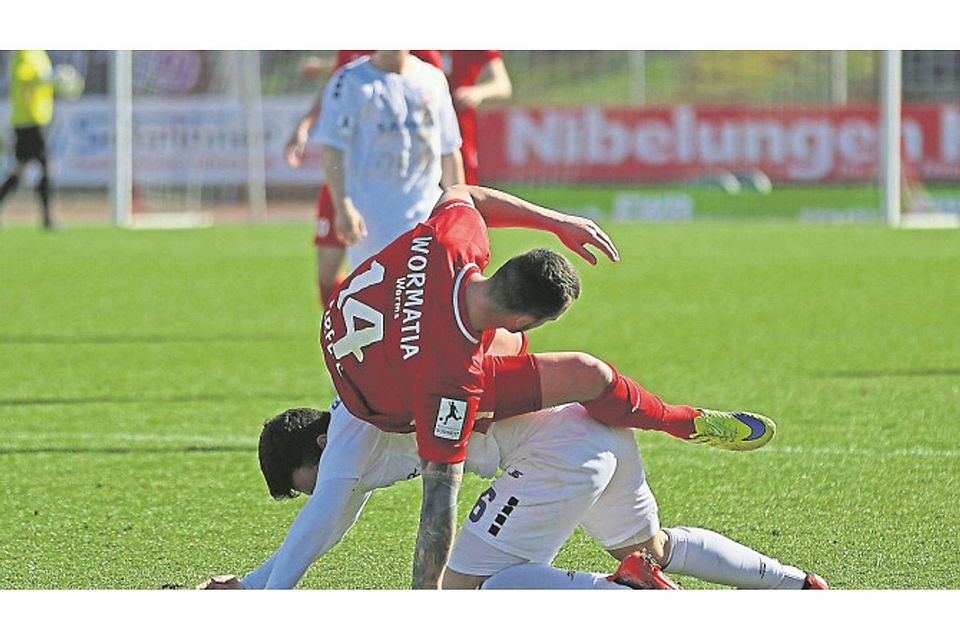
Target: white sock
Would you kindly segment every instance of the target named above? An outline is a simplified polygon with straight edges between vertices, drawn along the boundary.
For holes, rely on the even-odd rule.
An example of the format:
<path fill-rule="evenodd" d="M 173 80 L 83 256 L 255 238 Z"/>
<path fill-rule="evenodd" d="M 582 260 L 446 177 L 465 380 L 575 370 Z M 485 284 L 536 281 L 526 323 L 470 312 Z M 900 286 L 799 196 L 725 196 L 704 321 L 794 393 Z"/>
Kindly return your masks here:
<path fill-rule="evenodd" d="M 754 550 L 712 531 L 698 528 L 676 527 L 664 530 L 670 538 L 671 551 L 663 566 L 664 571 L 695 577 L 710 582 L 748 589 L 801 589 L 806 574 L 796 567 L 781 564 L 778 560 L 765 556 Z"/>
<path fill-rule="evenodd" d="M 491 576 L 482 584 L 481 589 L 508 590 L 512 589 L 547 590 L 630 589 L 628 587 L 606 580 L 606 575 L 579 571 L 569 571 L 543 564 L 527 563 L 509 567 Z"/>

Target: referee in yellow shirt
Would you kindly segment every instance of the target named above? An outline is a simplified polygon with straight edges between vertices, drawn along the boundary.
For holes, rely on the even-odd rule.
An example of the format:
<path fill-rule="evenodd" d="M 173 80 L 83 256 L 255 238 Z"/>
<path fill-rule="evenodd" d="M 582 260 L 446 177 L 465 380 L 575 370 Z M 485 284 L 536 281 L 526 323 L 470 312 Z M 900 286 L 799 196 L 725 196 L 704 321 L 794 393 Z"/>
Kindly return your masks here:
<path fill-rule="evenodd" d="M 43 128 L 52 120 L 54 95 L 53 70 L 49 56 L 44 50 L 19 50 L 11 52 L 9 64 L 9 94 L 11 121 L 16 137 L 15 149 L 16 167 L 0 187 L 0 205 L 8 194 L 18 187 L 24 167 L 31 161 L 38 161 L 42 170 L 42 176 L 36 187 L 41 206 L 44 228 L 54 229 L 57 225 L 50 214 L 50 183 L 48 175 L 47 156 Z"/>

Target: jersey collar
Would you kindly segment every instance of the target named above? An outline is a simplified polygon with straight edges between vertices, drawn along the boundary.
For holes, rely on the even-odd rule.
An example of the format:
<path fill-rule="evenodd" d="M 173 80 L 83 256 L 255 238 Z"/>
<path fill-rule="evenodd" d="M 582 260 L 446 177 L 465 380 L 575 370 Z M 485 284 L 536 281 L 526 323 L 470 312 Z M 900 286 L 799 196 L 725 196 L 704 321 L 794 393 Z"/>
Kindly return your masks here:
<path fill-rule="evenodd" d="M 453 288 L 453 297 L 452 301 L 455 319 L 458 327 L 461 332 L 467 340 L 474 344 L 480 344 L 481 334 L 469 325 L 469 321 L 466 314 L 465 297 L 465 283 L 469 275 L 480 270 L 478 266 L 474 263 L 468 263 L 461 268 L 456 277 Z"/>

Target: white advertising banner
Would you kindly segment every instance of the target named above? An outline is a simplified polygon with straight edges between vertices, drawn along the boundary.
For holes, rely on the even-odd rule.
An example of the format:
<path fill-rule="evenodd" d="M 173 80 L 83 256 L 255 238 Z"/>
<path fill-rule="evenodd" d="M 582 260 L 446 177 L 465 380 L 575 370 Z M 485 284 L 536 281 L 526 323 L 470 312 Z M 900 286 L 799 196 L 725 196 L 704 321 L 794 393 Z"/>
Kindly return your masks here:
<path fill-rule="evenodd" d="M 244 108 L 238 100 L 207 96 L 174 99 L 138 98 L 134 101 L 133 123 L 134 183 L 158 185 L 228 185 L 245 183 L 248 170 Z M 72 102 L 58 101 L 47 137 L 48 151 L 58 186 L 105 187 L 112 176 L 113 150 L 112 105 L 110 97 L 96 96 Z M 283 149 L 298 120 L 309 108 L 312 96 L 279 96 L 263 98 L 265 165 L 267 183 L 273 185 L 316 185 L 323 179 L 318 144 L 308 144 L 302 166 L 296 169 L 289 168 L 283 157 Z M 7 104 L 0 105 L 0 122 L 9 123 Z M 7 147 L 13 147 L 12 133 L 7 124 Z"/>

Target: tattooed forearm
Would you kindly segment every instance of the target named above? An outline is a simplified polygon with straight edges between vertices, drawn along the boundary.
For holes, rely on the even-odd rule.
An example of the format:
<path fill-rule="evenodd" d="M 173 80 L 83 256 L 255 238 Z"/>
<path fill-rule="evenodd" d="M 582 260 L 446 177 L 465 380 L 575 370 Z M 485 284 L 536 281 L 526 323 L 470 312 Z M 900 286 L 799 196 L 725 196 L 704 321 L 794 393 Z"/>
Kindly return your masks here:
<path fill-rule="evenodd" d="M 414 589 L 438 589 L 442 572 L 447 562 L 452 544 L 456 524 L 457 498 L 463 475 L 463 463 L 448 464 L 423 461 L 423 499 L 414 560 L 412 585 Z"/>

